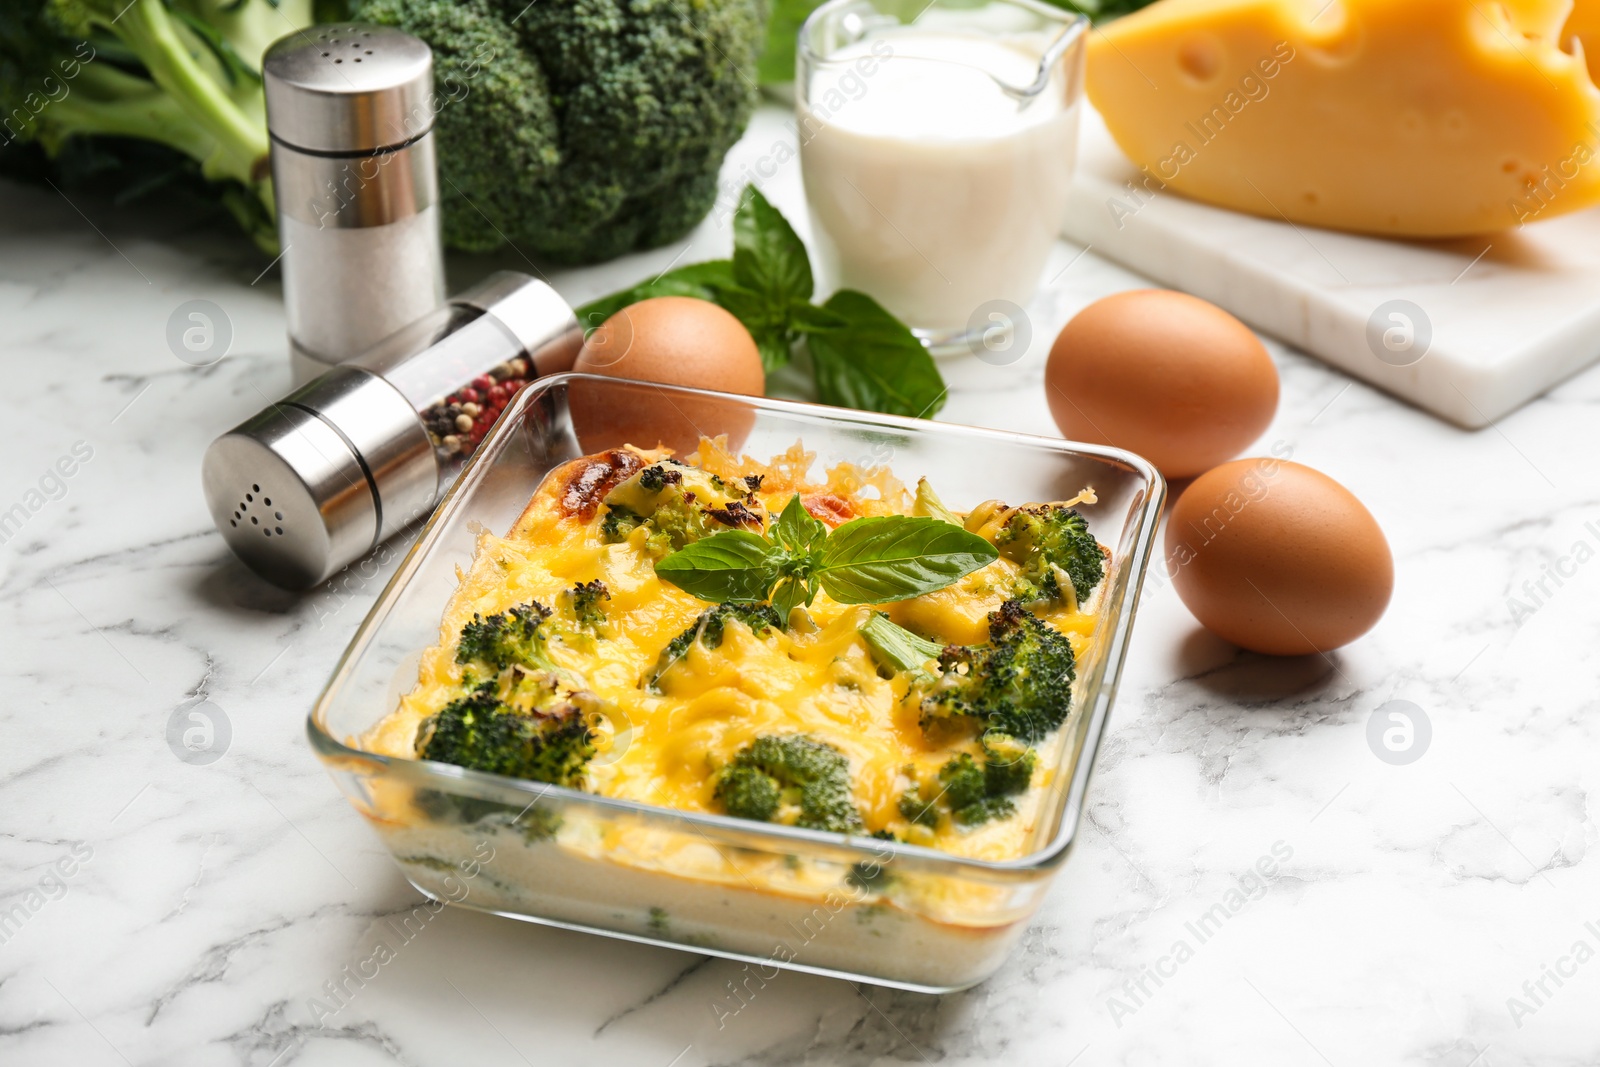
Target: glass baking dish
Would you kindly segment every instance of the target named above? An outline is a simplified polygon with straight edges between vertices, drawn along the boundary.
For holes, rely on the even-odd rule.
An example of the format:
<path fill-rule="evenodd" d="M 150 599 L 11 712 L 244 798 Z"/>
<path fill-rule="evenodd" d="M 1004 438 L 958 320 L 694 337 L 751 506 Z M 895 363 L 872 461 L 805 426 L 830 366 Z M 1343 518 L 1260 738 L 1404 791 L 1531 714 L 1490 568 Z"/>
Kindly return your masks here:
<path fill-rule="evenodd" d="M 520 393 L 434 514 L 356 634 L 307 720 L 311 745 L 351 803 L 372 825 L 412 884 L 431 898 L 521 919 L 748 961 L 928 992 L 965 989 L 995 972 L 1023 932 L 1075 841 L 1088 781 L 1124 660 L 1166 487 L 1151 464 L 1127 452 L 1042 438 L 777 400 L 733 396 L 579 374 L 538 379 Z M 729 434 L 730 444 L 764 461 L 800 441 L 817 456 L 813 474 L 842 461 L 888 467 L 908 484 L 927 474 L 949 505 L 964 510 L 993 497 L 1016 503 L 1068 499 L 1092 485 L 1099 501 L 1079 507 L 1097 538 L 1113 552 L 1090 646 L 1079 661 L 1072 713 L 1053 740 L 1056 771 L 1022 857 L 1003 862 L 962 858 L 925 847 L 673 810 L 434 763 L 364 752 L 357 741 L 415 684 L 421 651 L 440 640 L 441 617 L 482 529 L 507 532 L 548 470 L 568 460 L 650 434 L 690 451 L 699 432 Z"/>

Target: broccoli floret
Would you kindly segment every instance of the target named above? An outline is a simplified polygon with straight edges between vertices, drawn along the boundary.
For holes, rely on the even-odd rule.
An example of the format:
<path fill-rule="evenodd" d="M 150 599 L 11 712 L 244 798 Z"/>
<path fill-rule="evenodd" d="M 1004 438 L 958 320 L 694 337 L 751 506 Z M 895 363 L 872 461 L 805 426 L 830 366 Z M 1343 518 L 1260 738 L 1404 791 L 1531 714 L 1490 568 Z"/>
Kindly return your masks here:
<path fill-rule="evenodd" d="M 853 800 L 848 759 L 835 747 L 803 735 L 769 736 L 760 737 L 742 749 L 719 774 L 714 794 L 728 814 L 760 821 L 776 821 L 805 828 L 845 833 L 863 833 L 863 819 Z"/>
<path fill-rule="evenodd" d="M 601 522 L 601 538 L 607 543 L 619 543 L 626 540 L 633 530 L 645 523 L 644 517 L 625 506 L 620 505 L 608 505 Z"/>
<path fill-rule="evenodd" d="M 1017 509 L 994 536 L 994 544 L 1001 554 L 1019 565 L 1019 584 L 1014 596 L 1022 601 L 1057 600 L 1070 593 L 1076 604 L 1085 601 L 1104 576 L 1105 556 L 1078 511 L 1055 504 L 1042 504 Z"/>
<path fill-rule="evenodd" d="M 625 540 L 641 525 L 649 530 L 645 546 L 647 552 L 658 559 L 723 528 L 764 529 L 765 517 L 750 507 L 755 499 L 746 494 L 742 485 L 733 485 L 706 471 L 669 459 L 644 468 L 608 492 L 601 521 L 601 535 L 609 544 Z"/>
<path fill-rule="evenodd" d="M 497 699 L 492 683 L 485 683 L 471 693 L 453 701 L 421 725 L 416 746 L 418 757 L 481 771 L 582 789 L 587 765 L 595 753 L 590 725 L 578 704 L 567 702 L 528 714 Z"/>
<path fill-rule="evenodd" d="M 487 617 L 477 613 L 461 630 L 455 662 L 470 667 L 477 667 L 493 675 L 514 665 L 544 670 L 558 669 L 549 657 L 545 647 L 548 632 L 543 625 L 550 615 L 550 610 L 536 600 Z"/>
<path fill-rule="evenodd" d="M 684 657 L 693 643 L 698 640 L 705 648 L 714 650 L 720 646 L 727 623 L 731 620 L 741 621 L 758 636 L 764 635 L 771 629 L 782 629 L 785 623 L 771 604 L 744 602 L 728 602 L 713 606 L 700 614 L 693 623 L 669 642 L 660 654 L 650 679 L 652 686 L 674 664 Z"/>
<path fill-rule="evenodd" d="M 915 785 L 900 796 L 898 808 L 903 818 L 912 823 L 930 828 L 936 828 L 942 818 L 937 796 L 930 799 L 923 797 L 920 789 Z"/>
<path fill-rule="evenodd" d="M 343 0 L 344 16 L 398 27 L 421 37 L 433 47 L 436 86 L 444 102 L 435 124 L 445 240 L 456 249 L 487 252 L 508 244 L 545 260 L 588 263 L 675 241 L 695 227 L 715 203 L 720 161 L 744 130 L 759 93 L 752 76 L 763 35 L 763 8 L 759 0 L 701 0 L 689 5 L 611 0 L 576 0 L 530 4 L 525 0 Z"/>
<path fill-rule="evenodd" d="M 1003 733 L 991 732 L 984 735 L 981 742 L 985 758 L 985 787 L 987 795 L 1002 796 L 1025 792 L 1030 786 L 1037 759 L 1035 751 L 1030 747 Z"/>
<path fill-rule="evenodd" d="M 895 624 L 884 613 L 873 613 L 860 630 L 861 635 L 875 659 L 883 669 L 892 672 L 922 672 L 930 662 L 937 660 L 941 654 L 943 647 Z"/>
<path fill-rule="evenodd" d="M 578 626 L 594 635 L 603 635 L 606 628 L 606 613 L 602 602 L 610 599 L 609 591 L 603 582 L 598 579 L 578 584 L 562 595 L 564 600 Z"/>
<path fill-rule="evenodd" d="M 737 817 L 759 821 L 772 821 L 783 802 L 783 792 L 777 780 L 763 771 L 753 766 L 729 765 L 721 774 L 716 785 L 716 796 L 726 812 Z"/>
<path fill-rule="evenodd" d="M 959 825 L 972 826 L 1015 813 L 1014 796 L 1028 790 L 1036 763 L 1036 755 L 1032 749 L 1005 735 L 989 734 L 982 739 L 983 761 L 978 761 L 970 754 L 964 753 L 947 761 L 939 771 L 936 795 L 929 797 L 921 787 L 914 785 L 899 799 L 900 814 L 910 822 L 932 828 L 937 827 L 946 812 Z"/>
<path fill-rule="evenodd" d="M 912 697 L 919 700 L 924 723 L 956 716 L 977 719 L 986 728 L 1033 744 L 1063 723 L 1070 708 L 1071 689 L 1075 676 L 1075 660 L 1071 644 L 1063 634 L 1027 611 L 1014 599 L 989 615 L 989 644 L 946 647 L 939 656 L 939 677 L 913 688 Z"/>
<path fill-rule="evenodd" d="M 121 172 L 119 194 L 131 196 L 168 181 L 197 174 L 209 183 L 261 247 L 275 250 L 277 244 L 260 64 L 270 42 L 312 23 L 312 0 L 250 0 L 175 3 L 168 0 L 7 0 L 0 8 L 0 160 L 6 172 L 54 181 L 94 179 L 102 167 Z"/>

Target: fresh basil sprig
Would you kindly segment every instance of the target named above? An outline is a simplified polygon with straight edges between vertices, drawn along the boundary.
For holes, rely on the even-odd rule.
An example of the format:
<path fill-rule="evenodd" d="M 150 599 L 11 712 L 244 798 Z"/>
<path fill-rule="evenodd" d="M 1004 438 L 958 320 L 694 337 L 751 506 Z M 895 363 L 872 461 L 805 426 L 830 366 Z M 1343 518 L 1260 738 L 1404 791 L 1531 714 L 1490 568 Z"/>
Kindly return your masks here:
<path fill-rule="evenodd" d="M 783 215 L 752 185 L 745 187 L 733 221 L 734 247 L 732 258 L 691 264 L 580 307 L 577 315 L 587 330 L 595 328 L 621 308 L 648 298 L 671 295 L 696 297 L 718 304 L 739 318 L 755 339 L 768 373 L 789 363 L 799 341 L 810 362 L 818 401 L 829 405 L 925 418 L 939 412 L 946 398 L 946 386 L 930 354 L 905 325 L 865 293 L 841 289 L 822 305 L 812 303 L 816 283 L 805 246 Z"/>
<path fill-rule="evenodd" d="M 811 604 L 820 590 L 840 604 L 877 604 L 906 599 L 939 590 L 995 560 L 999 553 L 989 541 L 941 519 L 906 516 L 882 516 L 853 519 L 832 531 L 806 511 L 798 494 L 793 496 L 772 526 L 770 537 L 743 530 L 728 530 L 694 542 L 656 562 L 656 575 L 701 599 L 713 602 L 769 600 L 783 618 L 796 606 Z"/>

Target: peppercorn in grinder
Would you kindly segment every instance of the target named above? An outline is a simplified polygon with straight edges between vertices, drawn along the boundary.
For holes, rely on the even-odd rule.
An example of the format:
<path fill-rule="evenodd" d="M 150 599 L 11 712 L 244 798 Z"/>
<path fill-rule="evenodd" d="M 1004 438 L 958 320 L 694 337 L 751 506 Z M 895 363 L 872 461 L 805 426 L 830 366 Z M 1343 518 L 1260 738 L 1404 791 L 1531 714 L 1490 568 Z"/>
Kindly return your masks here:
<path fill-rule="evenodd" d="M 236 556 L 264 579 L 289 589 L 310 589 L 430 512 L 499 415 L 531 378 L 572 369 L 583 333 L 572 309 L 545 283 L 515 272 L 498 272 L 349 361 L 330 370 L 215 440 L 204 457 L 201 480 L 213 520 Z"/>

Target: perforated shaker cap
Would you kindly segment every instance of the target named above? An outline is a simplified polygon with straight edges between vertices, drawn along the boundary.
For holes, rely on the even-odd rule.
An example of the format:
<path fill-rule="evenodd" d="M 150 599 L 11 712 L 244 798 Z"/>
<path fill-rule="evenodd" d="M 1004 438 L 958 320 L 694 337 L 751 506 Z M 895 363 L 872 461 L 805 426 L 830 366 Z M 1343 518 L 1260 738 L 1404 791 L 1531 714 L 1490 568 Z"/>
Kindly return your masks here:
<path fill-rule="evenodd" d="M 340 365 L 217 439 L 207 450 L 202 467 L 203 489 L 215 524 L 237 557 L 266 580 L 291 590 L 314 587 L 429 511 L 434 503 L 440 477 L 437 455 L 412 405 L 386 380 L 354 366 Z"/>
<path fill-rule="evenodd" d="M 394 28 L 358 23 L 335 23 L 310 27 L 277 40 L 263 58 L 263 76 L 269 133 L 275 141 L 311 153 L 357 155 L 398 147 L 424 135 L 432 128 L 432 53 L 426 42 Z"/>

